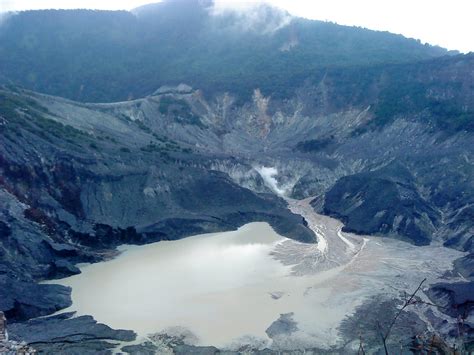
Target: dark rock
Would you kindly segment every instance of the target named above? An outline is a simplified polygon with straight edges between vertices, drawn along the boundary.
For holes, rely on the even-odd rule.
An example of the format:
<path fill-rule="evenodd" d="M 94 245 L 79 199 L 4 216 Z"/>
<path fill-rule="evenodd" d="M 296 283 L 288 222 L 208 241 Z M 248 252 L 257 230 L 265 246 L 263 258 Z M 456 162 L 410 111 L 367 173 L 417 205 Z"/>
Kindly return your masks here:
<path fill-rule="evenodd" d="M 467 318 L 474 313 L 474 282 L 461 282 L 457 283 L 439 283 L 431 286 L 428 292 L 428 296 L 432 299 L 434 303 L 440 305 L 440 311 L 450 315 L 451 317 L 458 318 L 458 317 Z"/>
<path fill-rule="evenodd" d="M 59 285 L 39 284 L 15 280 L 5 275 L 0 275 L 0 310 L 4 312 L 8 320 L 12 323 L 50 314 L 71 305 L 70 292 L 70 288 Z"/>
<path fill-rule="evenodd" d="M 66 260 L 56 260 L 51 266 L 51 268 L 49 276 L 50 279 L 57 279 L 62 278 L 73 275 L 78 274 L 81 272 L 78 268 Z"/>
<path fill-rule="evenodd" d="M 210 346 L 198 346 L 182 345 L 178 345 L 172 349 L 176 355 L 196 354 L 194 355 L 209 355 L 220 354 L 221 352 L 216 347 Z"/>
<path fill-rule="evenodd" d="M 361 234 L 373 234 L 394 236 L 408 240 L 418 245 L 424 245 L 429 244 L 436 225 L 440 216 L 419 194 L 414 183 L 414 179 L 405 167 L 398 164 L 392 164 L 382 169 L 348 176 L 339 179 L 333 187 L 325 194 L 324 213 L 340 219 L 345 223 L 344 230 Z"/>
<path fill-rule="evenodd" d="M 61 243 L 55 243 L 50 241 L 46 242 L 53 251 L 53 252 L 59 256 L 66 257 L 77 256 L 78 252 L 78 248 L 74 246 L 69 244 Z"/>
<path fill-rule="evenodd" d="M 6 222 L 0 221 L 0 238 L 6 238 L 11 235 L 11 230 L 10 226 L 5 223 Z"/>
<path fill-rule="evenodd" d="M 154 345 L 150 342 L 144 342 L 144 343 L 136 345 L 128 345 L 121 348 L 122 351 L 128 354 L 135 355 L 154 355 L 157 353 L 158 347 Z"/>
<path fill-rule="evenodd" d="M 274 321 L 266 331 L 267 335 L 271 338 L 278 336 L 284 335 L 288 335 L 298 330 L 297 323 L 293 319 L 293 313 L 287 313 L 285 314 L 281 314 L 278 320 Z"/>
<path fill-rule="evenodd" d="M 56 353 L 79 354 L 109 353 L 109 350 L 117 345 L 110 341 L 132 341 L 136 338 L 136 334 L 132 331 L 124 330 L 114 330 L 103 324 L 97 323 L 91 316 L 82 316 L 75 318 L 71 318 L 74 313 L 64 313 L 59 315 L 50 317 L 33 319 L 26 322 L 12 324 L 8 327 L 10 336 L 14 340 L 20 340 L 25 341 L 42 353 L 46 353 L 51 354 Z"/>
<path fill-rule="evenodd" d="M 55 355 L 53 354 L 87 355 L 93 355 L 97 354 L 102 355 L 110 355 L 112 351 L 116 346 L 116 344 L 102 340 L 84 340 L 80 342 L 61 342 L 47 343 L 35 344 L 35 349 L 41 354 L 48 354 Z"/>
<path fill-rule="evenodd" d="M 458 259 L 454 262 L 455 270 L 460 273 L 463 277 L 473 280 L 474 280 L 474 253 L 471 253 L 462 258 Z"/>

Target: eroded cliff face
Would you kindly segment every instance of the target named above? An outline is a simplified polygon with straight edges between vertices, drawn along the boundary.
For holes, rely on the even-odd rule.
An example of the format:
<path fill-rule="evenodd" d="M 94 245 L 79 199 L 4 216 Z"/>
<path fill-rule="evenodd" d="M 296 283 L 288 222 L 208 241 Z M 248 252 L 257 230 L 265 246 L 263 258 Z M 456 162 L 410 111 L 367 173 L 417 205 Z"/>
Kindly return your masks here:
<path fill-rule="evenodd" d="M 58 286 L 34 284 L 40 280 L 62 277 L 79 272 L 74 264 L 78 262 L 93 262 L 112 255 L 114 246 L 124 243 L 148 243 L 153 241 L 175 239 L 194 234 L 234 229 L 250 221 L 267 221 L 282 234 L 304 241 L 314 242 L 314 235 L 305 225 L 303 218 L 288 211 L 283 200 L 273 195 L 256 173 L 247 175 L 254 170 L 249 159 L 232 157 L 229 153 L 219 152 L 218 133 L 205 134 L 213 113 L 197 92 L 162 94 L 134 102 L 105 105 L 85 105 L 32 93 L 3 91 L 1 166 L 1 212 L 2 294 L 1 301 L 2 309 L 13 322 L 51 313 L 70 304 L 69 290 Z"/>
<path fill-rule="evenodd" d="M 386 235 L 424 244 L 434 239 L 463 250 L 472 250 L 472 225 L 468 217 L 473 203 L 471 175 L 473 135 L 469 127 L 452 132 L 435 127 L 426 110 L 398 116 L 382 123 L 380 113 L 366 100 L 340 108 L 340 98 L 327 75 L 316 85 L 297 90 L 293 99 L 281 101 L 264 95 L 256 88 L 252 101 L 241 103 L 230 93 L 209 97 L 185 85 L 162 88 L 149 97 L 133 101 L 108 104 L 83 104 L 30 92 L 5 93 L 7 99 L 20 102 L 13 112 L 16 117 L 2 117 L 6 140 L 3 149 L 4 188 L 26 205 L 28 219 L 44 224 L 50 232 L 56 228 L 54 221 L 60 221 L 79 235 L 93 235 L 100 224 L 127 231 L 113 237 L 112 246 L 128 238 L 145 241 L 138 231 L 164 220 L 180 219 L 202 223 L 209 228 L 224 214 L 233 215 L 237 205 L 242 213 L 264 212 L 271 203 L 283 214 L 284 204 L 274 197 L 257 172 L 259 166 L 274 167 L 278 172 L 276 178 L 288 196 L 297 198 L 316 197 L 312 205 L 318 210 L 342 219 L 353 232 Z M 462 100 L 469 115 L 472 100 L 466 95 Z M 86 238 L 89 244 L 105 245 L 109 242 Z M 436 87 L 426 91 L 430 95 L 440 90 Z M 209 211 L 203 220 L 201 212 L 203 208 Z M 191 194 L 197 197 L 190 200 L 182 197 Z M 452 100 L 449 89 L 445 96 Z M 380 84 L 377 75 L 373 82 Z"/>
<path fill-rule="evenodd" d="M 30 93 L 48 109 L 52 117 L 97 137 L 118 137 L 120 158 L 126 161 L 136 150 L 166 157 L 171 150 L 179 167 L 171 165 L 165 169 L 151 166 L 133 170 L 136 177 L 142 169 L 143 189 L 124 194 L 114 205 L 121 206 L 138 195 L 150 200 L 149 206 L 160 200 L 162 210 L 171 211 L 177 204 L 166 196 L 171 190 L 195 178 L 201 169 L 221 172 L 236 184 L 257 193 L 271 193 L 256 172 L 257 166 L 271 166 L 278 170 L 277 180 L 286 187 L 288 196 L 299 198 L 315 197 L 314 205 L 316 209 L 344 220 L 352 232 L 385 235 L 423 244 L 434 239 L 463 250 L 472 250 L 472 226 L 468 216 L 474 200 L 471 183 L 473 134 L 468 120 L 459 122 L 465 126 L 445 127 L 448 123 L 438 122 L 440 105 L 451 105 L 452 100 L 463 102 L 464 107 L 459 114 L 470 118 L 473 105 L 473 99 L 463 90 L 456 96 L 449 87 L 443 94 L 437 85 L 424 83 L 425 78 L 422 71 L 410 74 L 428 86 L 423 94 L 440 101 L 434 109 L 428 104 L 419 111 L 415 108 L 402 114 L 387 111 L 386 102 L 380 98 L 371 100 L 362 96 L 364 87 L 354 87 L 354 95 L 362 98 L 341 107 L 341 94 L 334 85 L 334 78 L 325 75 L 317 85 L 297 90 L 293 99 L 283 101 L 264 95 L 257 89 L 249 102 L 240 103 L 231 93 L 209 97 L 187 86 L 159 89 L 154 95 L 135 101 L 111 104 L 81 104 Z M 105 186 L 83 192 L 91 212 L 110 223 L 109 215 L 122 222 L 121 228 L 136 222 L 145 223 L 154 217 L 126 215 L 120 216 L 106 207 L 96 207 L 94 196 L 99 195 L 99 202 L 118 195 L 123 188 L 117 181 L 117 192 Z M 384 96 L 390 72 L 374 75 L 367 96 Z M 466 82 L 455 69 L 441 68 L 439 74 L 442 80 Z M 469 59 L 452 64 L 457 68 L 462 66 L 469 71 Z M 443 120 L 464 120 L 448 111 Z M 123 176 L 125 171 L 111 174 Z M 123 178 L 123 186 L 130 184 Z"/>

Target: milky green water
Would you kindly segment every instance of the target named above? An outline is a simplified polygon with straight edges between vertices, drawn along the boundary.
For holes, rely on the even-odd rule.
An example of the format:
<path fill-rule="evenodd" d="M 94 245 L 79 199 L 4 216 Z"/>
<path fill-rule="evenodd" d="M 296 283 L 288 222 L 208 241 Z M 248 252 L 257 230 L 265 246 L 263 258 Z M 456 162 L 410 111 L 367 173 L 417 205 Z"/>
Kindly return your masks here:
<path fill-rule="evenodd" d="M 142 336 L 159 332 L 176 333 L 173 327 L 186 328 L 198 338 L 196 344 L 223 347 L 247 343 L 249 336 L 275 348 L 304 348 L 315 347 L 328 348 L 344 342 L 338 330 L 341 321 L 353 312 L 357 306 L 379 294 L 392 300 L 403 291 L 414 289 L 425 276 L 429 283 L 438 282 L 452 264 L 462 253 L 439 246 L 416 247 L 399 241 L 346 235 L 343 240 L 339 234 L 341 223 L 315 214 L 309 221 L 317 227 L 328 241 L 329 251 L 322 259 L 318 245 L 300 243 L 281 237 L 266 223 L 250 223 L 233 232 L 199 235 L 176 241 L 167 241 L 141 246 L 124 246 L 119 249 L 123 252 L 113 260 L 79 267 L 83 273 L 61 280 L 48 281 L 72 287 L 73 306 L 64 311 L 77 311 L 78 315 L 87 314 L 115 329 L 132 329 Z M 291 313 L 298 330 L 270 340 L 265 331 L 282 313 Z M 324 267 L 327 260 L 332 262 L 330 270 Z M 299 272 L 297 277 L 292 271 L 297 264 Z M 285 266 L 278 260 L 284 260 L 293 266 Z"/>
<path fill-rule="evenodd" d="M 141 335 L 160 331 L 168 327 L 179 326 L 188 328 L 197 335 L 202 344 L 224 345 L 246 334 L 266 338 L 265 329 L 284 312 L 290 310 L 292 304 L 271 297 L 271 292 L 282 292 L 282 282 L 289 279 L 289 268 L 270 256 L 270 252 L 276 244 L 287 239 L 280 236 L 266 223 L 250 223 L 233 232 L 199 235 L 176 241 L 165 241 L 144 246 L 123 246 L 121 255 L 110 261 L 80 267 L 82 273 L 59 281 L 62 285 L 72 286 L 73 306 L 68 310 L 75 310 L 80 314 L 91 314 L 97 320 L 114 328 L 133 329 Z M 286 285 L 283 291 L 288 292 Z"/>

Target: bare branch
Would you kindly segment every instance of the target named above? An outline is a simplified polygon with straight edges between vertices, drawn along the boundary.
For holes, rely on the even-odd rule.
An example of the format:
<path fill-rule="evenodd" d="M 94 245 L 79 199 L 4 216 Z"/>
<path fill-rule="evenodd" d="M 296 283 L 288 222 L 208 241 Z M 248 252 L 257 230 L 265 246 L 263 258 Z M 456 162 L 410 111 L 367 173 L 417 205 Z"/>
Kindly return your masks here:
<path fill-rule="evenodd" d="M 450 307 L 446 306 L 444 306 L 429 302 L 421 300 L 415 300 L 411 303 L 414 304 L 423 304 L 436 307 L 436 308 L 445 309 L 450 309 Z"/>
<path fill-rule="evenodd" d="M 450 307 L 440 305 L 426 301 L 416 297 L 416 295 L 420 290 L 426 280 L 425 277 L 420 283 L 413 293 L 409 295 L 404 291 L 402 298 L 405 301 L 388 326 L 385 333 L 380 322 L 377 322 L 378 332 L 383 343 L 385 355 L 389 355 L 387 344 L 387 340 L 389 337 L 394 326 L 404 310 L 410 305 L 423 304 L 436 307 L 442 309 L 450 309 Z M 449 353 L 458 354 L 459 352 L 455 343 L 453 349 L 440 337 L 435 334 L 433 334 L 426 345 L 428 345 L 428 354 L 437 349 L 441 351 L 441 353 Z M 466 313 L 464 316 L 459 315 L 457 321 L 458 338 L 460 341 L 461 353 L 464 346 L 463 336 L 464 330 L 464 321 L 466 317 Z M 424 348 L 423 342 L 420 349 Z M 362 347 L 362 336 L 360 339 Z M 420 340 L 422 338 L 417 336 Z M 402 346 L 401 351 L 403 351 Z"/>
<path fill-rule="evenodd" d="M 365 351 L 363 345 L 362 335 L 360 333 L 359 339 L 360 337 L 360 343 L 358 351 L 358 355 L 365 355 Z"/>
<path fill-rule="evenodd" d="M 384 336 L 382 327 L 380 323 L 381 322 L 377 322 L 378 327 L 379 329 L 379 333 L 381 337 L 383 344 L 385 352 L 386 355 L 389 355 L 388 350 L 386 343 L 386 337 Z"/>
<path fill-rule="evenodd" d="M 421 281 L 419 285 L 416 289 L 405 302 L 401 308 L 399 310 L 393 319 L 388 328 L 386 332 L 383 336 L 384 343 L 384 347 L 386 350 L 386 344 L 385 346 L 386 341 L 389 336 L 391 331 L 397 320 L 405 308 L 413 303 L 414 298 L 416 294 L 421 288 L 423 284 L 426 280 L 426 278 Z M 388 354 L 387 350 L 385 354 Z"/>

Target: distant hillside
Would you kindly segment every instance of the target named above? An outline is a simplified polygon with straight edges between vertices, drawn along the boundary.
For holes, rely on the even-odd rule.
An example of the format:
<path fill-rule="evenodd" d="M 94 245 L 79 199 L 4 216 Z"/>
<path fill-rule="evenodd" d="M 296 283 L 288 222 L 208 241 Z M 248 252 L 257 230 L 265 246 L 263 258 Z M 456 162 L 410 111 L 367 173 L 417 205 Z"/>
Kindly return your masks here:
<path fill-rule="evenodd" d="M 0 80 L 12 82 L 34 90 L 82 101 L 115 101 L 148 95 L 161 85 L 184 82 L 203 89 L 207 92 L 231 91 L 242 96 L 250 95 L 254 87 L 260 87 L 264 93 L 290 96 L 292 88 L 301 85 L 308 75 L 322 68 L 417 61 L 445 55 L 447 51 L 441 48 L 422 44 L 418 41 L 386 32 L 377 32 L 355 27 L 342 26 L 332 23 L 294 18 L 287 13 L 267 5 L 261 5 L 246 13 L 228 12 L 215 13 L 211 1 L 185 0 L 169 1 L 145 6 L 131 12 L 121 11 L 61 10 L 27 11 L 8 17 L 0 27 Z"/>

